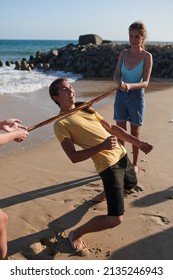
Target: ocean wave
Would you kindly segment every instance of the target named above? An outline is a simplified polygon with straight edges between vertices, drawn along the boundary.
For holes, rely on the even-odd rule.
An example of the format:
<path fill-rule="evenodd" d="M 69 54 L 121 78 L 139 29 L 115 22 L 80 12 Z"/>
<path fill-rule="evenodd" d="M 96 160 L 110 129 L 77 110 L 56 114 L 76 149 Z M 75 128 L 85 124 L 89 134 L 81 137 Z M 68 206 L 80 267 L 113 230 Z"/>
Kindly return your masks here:
<path fill-rule="evenodd" d="M 83 76 L 71 73 L 66 73 L 62 71 L 55 71 L 43 72 L 35 70 L 31 71 L 24 71 L 16 70 L 15 71 L 14 66 L 2 66 L 4 67 L 0 67 L 0 74 L 1 78 L 0 85 L 0 94 L 3 95 L 15 95 L 32 92 L 36 91 L 49 86 L 51 82 L 57 78 L 66 76 L 65 77 L 67 78 L 72 82 L 81 78 Z"/>

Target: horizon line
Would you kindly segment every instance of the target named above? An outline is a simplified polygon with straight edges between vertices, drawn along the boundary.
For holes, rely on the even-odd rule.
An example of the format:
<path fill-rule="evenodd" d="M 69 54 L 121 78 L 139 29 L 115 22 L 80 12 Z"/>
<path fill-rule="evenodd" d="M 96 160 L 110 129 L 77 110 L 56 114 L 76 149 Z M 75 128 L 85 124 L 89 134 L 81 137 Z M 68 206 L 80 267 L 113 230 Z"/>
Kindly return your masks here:
<path fill-rule="evenodd" d="M 0 38 L 1 42 L 3 39 L 4 41 L 6 40 L 13 41 L 15 40 L 18 41 L 16 40 L 21 41 L 79 41 L 79 39 L 13 39 L 15 38 L 11 39 L 7 38 L 6 39 Z M 145 42 L 145 44 L 150 43 L 158 42 L 167 43 L 173 43 L 173 41 L 157 40 L 149 40 Z M 122 39 L 115 40 L 107 39 L 103 39 L 103 41 L 106 40 L 104 41 L 118 42 L 122 42 L 129 43 L 129 41 L 127 40 L 120 40 Z"/>

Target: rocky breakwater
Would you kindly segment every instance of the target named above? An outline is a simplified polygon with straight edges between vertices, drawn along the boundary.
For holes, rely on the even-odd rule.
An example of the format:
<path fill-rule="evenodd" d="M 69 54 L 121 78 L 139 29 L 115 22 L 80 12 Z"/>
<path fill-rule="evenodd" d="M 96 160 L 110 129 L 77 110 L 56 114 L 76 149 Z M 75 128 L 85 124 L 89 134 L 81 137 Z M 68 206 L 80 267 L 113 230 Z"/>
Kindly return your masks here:
<path fill-rule="evenodd" d="M 129 48 L 129 44 L 119 44 L 111 42 L 112 41 L 102 40 L 101 36 L 90 34 L 92 35 L 83 35 L 79 37 L 79 43 L 75 45 L 74 44 L 70 44 L 64 47 L 57 49 L 50 50 L 49 52 L 38 51 L 35 56 L 31 56 L 28 61 L 26 60 L 19 62 L 15 62 L 16 69 L 20 69 L 27 70 L 36 69 L 45 71 L 49 71 L 50 69 L 81 74 L 83 77 L 90 78 L 113 78 L 114 71 L 118 60 L 119 55 L 122 49 Z M 169 79 L 173 78 L 173 44 L 146 44 L 146 50 L 150 52 L 153 57 L 153 61 L 152 78 L 164 78 Z"/>

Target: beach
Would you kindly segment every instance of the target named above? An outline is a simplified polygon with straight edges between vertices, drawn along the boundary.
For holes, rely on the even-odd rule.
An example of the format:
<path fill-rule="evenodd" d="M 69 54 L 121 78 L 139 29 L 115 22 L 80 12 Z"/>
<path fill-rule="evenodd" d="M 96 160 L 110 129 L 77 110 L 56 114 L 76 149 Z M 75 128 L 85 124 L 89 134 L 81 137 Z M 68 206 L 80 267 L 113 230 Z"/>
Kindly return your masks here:
<path fill-rule="evenodd" d="M 47 125 L 30 132 L 26 141 L 20 144 L 14 142 L 1 147 L 1 159 L 0 163 L 1 173 L 0 206 L 9 216 L 8 229 L 8 242 L 9 260 L 32 260 L 36 259 L 51 260 L 173 260 L 173 247 L 172 243 L 173 233 L 173 175 L 172 171 L 173 161 L 172 157 L 173 151 L 172 143 L 173 127 L 173 81 L 151 81 L 146 93 L 146 108 L 144 124 L 141 130 L 141 139 L 150 143 L 154 146 L 154 150 L 146 155 L 140 151 L 139 158 L 140 171 L 138 175 L 138 190 L 125 196 L 125 210 L 123 223 L 118 227 L 100 232 L 87 234 L 83 238 L 87 245 L 87 251 L 81 254 L 74 252 L 67 237 L 69 232 L 77 226 L 98 215 L 106 214 L 106 202 L 95 203 L 90 199 L 103 190 L 102 183 L 94 168 L 92 161 L 88 160 L 75 164 L 71 163 L 63 151 L 53 132 L 53 122 Z M 16 97 L 10 96 L 0 96 L 1 119 L 13 117 L 21 119 L 29 127 L 60 113 L 58 107 L 51 101 L 47 89 L 37 91 L 38 94 L 21 95 Z M 109 91 L 116 86 L 112 80 L 101 80 L 77 80 L 73 85 L 76 91 L 76 95 L 85 100 L 90 100 L 105 92 Z M 113 105 L 115 94 L 115 90 L 112 95 L 92 106 L 107 120 L 113 123 Z M 132 158 L 131 145 L 125 144 L 130 158 Z"/>

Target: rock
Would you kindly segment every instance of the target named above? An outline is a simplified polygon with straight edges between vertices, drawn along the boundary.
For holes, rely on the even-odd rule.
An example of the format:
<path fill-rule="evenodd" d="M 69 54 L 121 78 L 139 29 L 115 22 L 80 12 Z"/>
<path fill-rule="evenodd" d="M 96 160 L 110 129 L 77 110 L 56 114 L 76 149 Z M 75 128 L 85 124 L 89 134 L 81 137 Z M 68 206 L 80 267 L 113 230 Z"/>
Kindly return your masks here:
<path fill-rule="evenodd" d="M 15 61 L 15 68 L 16 70 L 20 70 L 21 68 L 21 61 Z"/>
<path fill-rule="evenodd" d="M 27 62 L 28 61 L 22 60 L 21 63 L 21 70 L 26 71 L 31 71 L 31 67 L 30 66 Z"/>
<path fill-rule="evenodd" d="M 49 63 L 45 63 L 43 66 L 43 70 L 46 71 L 50 71 L 50 64 Z"/>
<path fill-rule="evenodd" d="M 7 61 L 5 62 L 6 66 L 11 66 L 11 61 Z"/>
<path fill-rule="evenodd" d="M 30 67 L 30 69 L 37 69 L 45 71 L 51 70 L 55 70 L 80 74 L 84 77 L 93 78 L 109 78 L 113 79 L 114 72 L 115 70 L 120 53 L 124 49 L 130 47 L 128 43 L 120 44 L 114 43 L 108 40 L 103 40 L 100 36 L 92 34 L 79 36 L 79 44 L 68 44 L 67 46 L 57 49 L 53 49 L 47 52 L 45 51 L 37 51 L 35 56 L 30 56 L 29 61 L 26 60 L 26 62 L 29 66 L 24 68 Z M 160 78 L 169 79 L 173 78 L 173 67 L 172 63 L 173 55 L 173 44 L 167 44 L 163 45 L 155 44 L 146 44 L 145 49 L 151 53 L 153 57 L 153 67 L 151 75 L 151 78 Z M 15 63 L 16 67 L 15 69 L 21 69 L 20 62 Z M 11 63 L 9 60 L 9 66 Z"/>
<path fill-rule="evenodd" d="M 98 45 L 102 44 L 102 40 L 103 41 L 101 37 L 97 35 L 91 34 L 87 34 L 89 35 L 83 35 L 79 36 L 79 45 L 86 45 L 91 43 L 97 45 Z"/>

